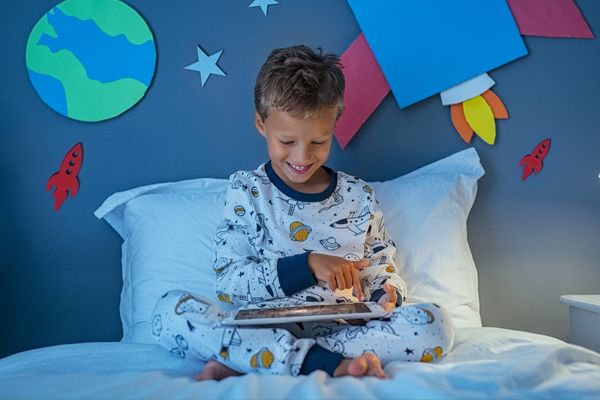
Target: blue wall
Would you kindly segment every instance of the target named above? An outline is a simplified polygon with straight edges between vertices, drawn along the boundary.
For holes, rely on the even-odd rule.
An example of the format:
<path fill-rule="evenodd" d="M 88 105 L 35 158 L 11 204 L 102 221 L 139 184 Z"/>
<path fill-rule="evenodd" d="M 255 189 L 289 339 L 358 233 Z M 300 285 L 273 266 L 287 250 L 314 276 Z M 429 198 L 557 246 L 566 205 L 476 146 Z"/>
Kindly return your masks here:
<path fill-rule="evenodd" d="M 9 0 L 0 14 L 0 35 L 5 38 L 0 65 L 0 258 L 0 314 L 2 318 L 0 356 L 35 347 L 72 342 L 120 340 L 121 332 L 118 307 L 121 284 L 119 236 L 91 213 L 113 192 L 147 184 L 208 176 L 226 178 L 233 170 L 253 168 L 267 158 L 263 140 L 254 130 L 252 89 L 258 69 L 272 48 L 304 43 L 341 54 L 360 31 L 345 0 L 282 0 L 280 5 L 270 7 L 268 18 L 257 8 L 247 8 L 252 0 L 228 1 L 181 0 L 176 2 L 128 0 L 145 19 L 154 33 L 158 52 L 157 72 L 147 96 L 135 107 L 116 119 L 92 124 L 70 120 L 54 112 L 41 101 L 29 82 L 23 57 L 30 28 L 57 2 L 33 0 Z M 472 139 L 488 174 L 480 181 L 479 195 L 469 221 L 470 244 L 479 270 L 482 313 L 484 324 L 526 330 L 567 338 L 568 330 L 567 308 L 557 302 L 560 294 L 599 293 L 600 284 L 600 41 L 525 37 L 530 55 L 490 73 L 497 83 L 495 90 L 506 103 L 511 119 L 499 122 L 497 144 L 490 147 L 477 138 Z M 436 96 L 401 111 L 390 94 L 344 152 L 334 143 L 330 165 L 373 181 L 392 178 L 467 147 L 451 127 L 449 111 Z M 79 140 L 84 143 L 85 157 L 79 194 L 54 213 L 52 196 L 44 190 L 47 179 L 56 170 L 65 152 Z M 203 88 L 198 74 L 182 68 L 195 61 L 197 43 L 209 54 L 224 49 L 219 63 L 228 77 L 212 76 Z M 552 137 L 552 146 L 542 173 L 521 183 L 519 160 L 545 137 Z M 594 32 L 600 35 L 600 2 L 592 0 L 577 1 Z"/>

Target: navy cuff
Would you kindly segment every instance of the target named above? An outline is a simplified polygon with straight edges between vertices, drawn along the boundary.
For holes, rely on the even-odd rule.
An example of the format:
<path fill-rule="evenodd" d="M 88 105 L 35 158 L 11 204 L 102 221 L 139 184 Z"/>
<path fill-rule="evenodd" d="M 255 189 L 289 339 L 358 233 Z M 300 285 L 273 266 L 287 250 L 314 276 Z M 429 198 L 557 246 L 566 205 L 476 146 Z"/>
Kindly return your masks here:
<path fill-rule="evenodd" d="M 331 376 L 333 376 L 334 371 L 340 364 L 344 357 L 340 354 L 332 352 L 323 348 L 316 344 L 310 348 L 305 357 L 302 367 L 300 371 L 300 375 L 307 375 L 317 370 L 322 370 L 326 372 Z"/>
<path fill-rule="evenodd" d="M 381 288 L 382 289 L 377 289 L 374 291 L 372 293 L 369 301 L 373 302 L 377 302 L 385 293 L 385 290 Z M 397 295 L 397 297 L 396 306 L 400 306 L 402 303 L 402 297 L 401 293 L 397 290 L 396 289 Z"/>
<path fill-rule="evenodd" d="M 283 291 L 286 296 L 290 296 L 301 290 L 305 289 L 318 283 L 317 282 L 310 269 L 308 263 L 308 258 L 309 252 L 305 252 L 294 256 L 284 257 L 278 259 L 277 266 L 279 282 Z"/>

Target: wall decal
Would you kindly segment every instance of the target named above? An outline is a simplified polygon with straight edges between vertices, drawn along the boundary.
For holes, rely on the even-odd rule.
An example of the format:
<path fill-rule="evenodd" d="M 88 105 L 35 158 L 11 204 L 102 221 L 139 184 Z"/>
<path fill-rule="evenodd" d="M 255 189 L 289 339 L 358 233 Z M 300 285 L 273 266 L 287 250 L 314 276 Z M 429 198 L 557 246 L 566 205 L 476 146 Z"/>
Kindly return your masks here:
<path fill-rule="evenodd" d="M 196 71 L 200 73 L 201 77 L 201 85 L 203 86 L 211 75 L 226 76 L 225 72 L 217 65 L 217 63 L 223 51 L 223 49 L 209 56 L 202 50 L 200 46 L 197 46 L 197 55 L 198 61 L 189 65 L 184 68 L 186 69 Z"/>
<path fill-rule="evenodd" d="M 481 137 L 487 144 L 493 144 L 496 136 L 495 125 L 493 113 L 490 107 L 484 99 L 480 95 L 463 102 L 463 111 L 468 124 L 472 127 L 473 131 Z"/>
<path fill-rule="evenodd" d="M 551 37 L 578 38 L 594 39 L 594 36 L 578 7 L 573 0 L 508 0 L 509 6 L 514 16 L 520 31 L 524 35 Z"/>
<path fill-rule="evenodd" d="M 347 83 L 345 100 L 346 110 L 336 125 L 335 133 L 340 147 L 344 148 L 391 89 L 398 104 L 402 108 L 440 92 L 443 105 L 452 105 L 451 114 L 453 124 L 465 142 L 469 142 L 474 132 L 491 145 L 495 140 L 495 118 L 509 118 L 501 100 L 491 91 L 488 99 L 482 96 L 496 83 L 485 72 L 528 54 L 509 8 L 503 0 L 492 0 L 485 2 L 452 2 L 432 8 L 416 2 L 392 2 L 381 0 L 366 2 L 358 0 L 347 0 L 363 32 L 347 49 L 341 57 Z M 375 76 L 374 83 L 363 76 Z M 447 15 L 460 16 L 458 20 Z M 465 111 L 464 101 L 469 101 Z"/>
<path fill-rule="evenodd" d="M 67 152 L 62 161 L 58 171 L 55 173 L 47 180 L 46 191 L 48 191 L 55 187 L 55 189 L 52 194 L 55 200 L 54 207 L 55 213 L 61 207 L 69 193 L 72 199 L 78 192 L 80 184 L 78 177 L 83 161 L 83 148 L 82 143 L 78 143 Z"/>
<path fill-rule="evenodd" d="M 464 114 L 463 103 L 452 104 L 451 109 L 451 119 L 454 127 L 461 137 L 466 143 L 470 143 L 470 141 L 474 132 L 473 129 L 467 121 Z"/>
<path fill-rule="evenodd" d="M 532 172 L 536 175 L 542 170 L 543 166 L 543 161 L 547 155 L 549 151 L 551 143 L 551 139 L 547 138 L 538 144 L 530 154 L 524 156 L 521 160 L 519 164 L 523 169 L 523 173 L 521 179 L 523 181 L 527 179 L 531 174 Z"/>
<path fill-rule="evenodd" d="M 486 73 L 482 74 L 477 76 L 441 92 L 440 95 L 442 103 L 445 106 L 464 102 L 465 101 L 481 94 L 492 87 L 496 82 Z"/>
<path fill-rule="evenodd" d="M 54 110 L 65 116 L 76 120 L 92 122 L 116 117 L 130 108 L 143 98 L 154 76 L 156 60 L 156 49 L 152 33 L 141 16 L 124 2 L 116 0 L 67 0 L 48 11 L 36 24 L 30 34 L 26 49 L 26 62 L 31 83 L 43 101 Z"/>
<path fill-rule="evenodd" d="M 500 98 L 491 90 L 487 90 L 480 95 L 467 100 L 461 103 L 451 104 L 451 117 L 453 125 L 463 140 L 468 144 L 471 139 L 474 132 L 487 143 L 491 145 L 495 143 L 496 134 L 495 119 L 509 119 L 508 112 Z"/>
<path fill-rule="evenodd" d="M 265 17 L 266 16 L 267 16 L 268 11 L 268 7 L 271 5 L 278 5 L 279 3 L 278 1 L 272 0 L 255 0 L 247 7 L 260 7 Z"/>
<path fill-rule="evenodd" d="M 377 0 L 347 0 L 380 66 L 399 106 L 403 108 L 526 55 L 527 51 L 511 12 L 505 0 L 446 2 L 435 2 L 435 6 L 428 6 L 422 2 Z"/>
<path fill-rule="evenodd" d="M 344 67 L 342 70 L 345 77 L 345 84 L 344 103 L 346 111 L 340 117 L 335 126 L 335 137 L 343 150 L 363 124 L 375 110 L 390 90 L 383 74 L 365 39 L 363 34 L 360 34 L 339 58 Z"/>
<path fill-rule="evenodd" d="M 494 119 L 508 119 L 508 113 L 501 99 L 490 89 L 495 83 L 491 77 L 484 73 L 440 93 L 442 104 L 451 106 L 451 118 L 453 125 L 463 140 L 467 143 L 469 143 L 474 132 L 489 144 L 494 144 L 496 135 L 495 123 Z"/>

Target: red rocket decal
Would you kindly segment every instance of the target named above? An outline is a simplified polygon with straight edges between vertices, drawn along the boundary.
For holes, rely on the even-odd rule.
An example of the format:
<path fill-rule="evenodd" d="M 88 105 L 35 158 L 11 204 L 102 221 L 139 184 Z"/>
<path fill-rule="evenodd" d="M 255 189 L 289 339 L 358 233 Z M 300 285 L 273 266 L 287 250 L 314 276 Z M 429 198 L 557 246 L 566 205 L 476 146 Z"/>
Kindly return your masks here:
<path fill-rule="evenodd" d="M 534 149 L 532 153 L 527 155 L 522 158 L 519 164 L 523 169 L 523 173 L 521 179 L 523 181 L 529 177 L 532 172 L 536 175 L 542 170 L 543 166 L 543 160 L 547 155 L 550 148 L 551 143 L 551 139 L 549 138 L 539 143 Z"/>
<path fill-rule="evenodd" d="M 78 143 L 68 151 L 61 163 L 59 171 L 53 174 L 47 182 L 46 191 L 48 191 L 55 187 L 53 194 L 55 200 L 54 207 L 55 213 L 60 208 L 66 199 L 69 193 L 73 197 L 77 194 L 80 185 L 77 176 L 81 168 L 83 161 L 83 151 L 82 144 Z"/>

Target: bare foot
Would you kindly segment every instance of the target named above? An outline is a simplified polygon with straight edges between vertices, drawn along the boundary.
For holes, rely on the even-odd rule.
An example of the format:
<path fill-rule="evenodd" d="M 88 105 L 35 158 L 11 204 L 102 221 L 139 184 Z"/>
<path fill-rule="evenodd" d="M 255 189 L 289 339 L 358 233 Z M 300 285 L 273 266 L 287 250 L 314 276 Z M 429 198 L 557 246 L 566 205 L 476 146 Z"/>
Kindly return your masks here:
<path fill-rule="evenodd" d="M 242 374 L 216 361 L 210 360 L 205 366 L 202 372 L 195 377 L 195 379 L 200 381 L 205 380 L 215 380 L 219 381 L 225 378 L 232 376 L 238 376 Z"/>
<path fill-rule="evenodd" d="M 336 369 L 333 376 L 335 377 L 349 375 L 357 377 L 360 376 L 376 376 L 380 378 L 388 378 L 382 367 L 379 359 L 374 353 L 364 353 L 360 356 L 353 359 L 344 359 Z"/>

